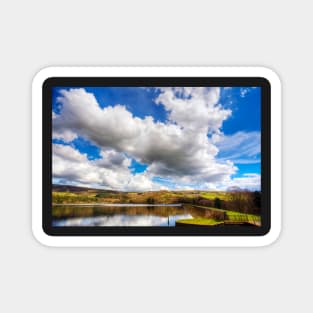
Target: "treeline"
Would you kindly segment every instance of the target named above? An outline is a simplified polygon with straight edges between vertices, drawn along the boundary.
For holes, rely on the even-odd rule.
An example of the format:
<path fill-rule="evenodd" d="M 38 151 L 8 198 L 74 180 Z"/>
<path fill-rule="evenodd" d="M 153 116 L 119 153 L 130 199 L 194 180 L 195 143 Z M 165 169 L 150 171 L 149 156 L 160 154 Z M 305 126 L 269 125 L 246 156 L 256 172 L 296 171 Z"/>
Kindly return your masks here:
<path fill-rule="evenodd" d="M 238 191 L 234 192 L 230 192 L 229 196 L 227 200 L 223 200 L 217 197 L 214 199 L 207 199 L 203 197 L 199 196 L 192 198 L 182 197 L 178 199 L 182 203 L 188 203 L 198 205 L 206 206 L 220 209 L 233 211 L 250 214 L 255 214 L 259 215 L 261 212 L 261 192 L 257 191 L 253 192 L 245 191 Z"/>

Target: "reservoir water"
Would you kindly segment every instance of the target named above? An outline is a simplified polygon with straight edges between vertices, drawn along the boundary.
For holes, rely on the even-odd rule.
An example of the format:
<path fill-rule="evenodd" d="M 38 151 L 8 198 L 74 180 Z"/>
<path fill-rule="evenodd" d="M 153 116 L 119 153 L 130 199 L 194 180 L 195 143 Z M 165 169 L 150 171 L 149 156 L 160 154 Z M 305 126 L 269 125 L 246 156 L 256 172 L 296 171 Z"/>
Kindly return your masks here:
<path fill-rule="evenodd" d="M 154 226 L 175 227 L 177 219 L 187 219 L 197 217 L 203 217 L 204 213 L 204 210 L 183 206 L 179 204 L 173 205 L 145 205 L 129 204 L 125 205 L 121 204 L 115 205 L 108 204 L 102 205 L 77 205 L 71 204 L 73 205 L 54 205 L 52 208 L 53 222 L 53 226 Z"/>

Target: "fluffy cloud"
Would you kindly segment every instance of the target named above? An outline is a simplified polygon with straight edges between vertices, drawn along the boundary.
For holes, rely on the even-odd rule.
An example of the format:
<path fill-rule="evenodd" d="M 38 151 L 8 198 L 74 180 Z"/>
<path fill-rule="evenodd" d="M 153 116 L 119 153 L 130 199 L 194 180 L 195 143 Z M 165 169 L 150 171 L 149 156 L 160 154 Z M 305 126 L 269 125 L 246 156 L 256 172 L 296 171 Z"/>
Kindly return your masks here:
<path fill-rule="evenodd" d="M 214 136 L 221 133 L 220 129 L 224 120 L 230 116 L 231 111 L 223 109 L 218 103 L 220 88 L 160 88 L 161 91 L 156 100 L 156 104 L 164 106 L 168 113 L 168 121 L 164 123 L 154 121 L 152 117 L 148 116 L 143 119 L 134 116 L 122 105 L 109 106 L 102 109 L 93 94 L 87 92 L 82 89 L 61 90 L 58 102 L 62 105 L 60 114 L 55 114 L 53 120 L 53 136 L 69 143 L 78 136 L 83 137 L 101 148 L 108 157 L 93 161 L 85 161 L 78 165 L 82 173 L 77 178 L 74 170 L 67 177 L 76 178 L 77 181 L 91 181 L 118 189 L 138 188 L 143 185 L 146 189 L 158 187 L 150 180 L 152 176 L 165 177 L 176 181 L 178 185 L 209 183 L 217 183 L 229 178 L 237 169 L 231 161 L 217 161 L 218 148 L 208 137 L 208 133 Z M 138 162 L 148 164 L 148 168 L 145 173 L 131 175 L 129 171 L 130 159 L 124 159 L 127 155 Z M 54 176 L 61 177 L 60 173 L 58 173 L 58 163 L 54 170 Z M 63 155 L 63 162 L 75 161 L 69 160 Z M 57 163 L 60 155 L 55 157 Z M 108 172 L 114 167 L 114 172 Z"/>
<path fill-rule="evenodd" d="M 96 160 L 89 160 L 85 154 L 82 154 L 71 146 L 67 146 L 60 144 L 53 144 L 53 175 L 54 179 L 60 179 L 70 184 L 88 185 L 110 189 L 137 191 L 143 191 L 163 189 L 162 185 L 153 182 L 150 176 L 146 173 L 140 173 L 133 175 L 129 168 L 131 160 L 123 154 L 110 150 L 106 152 L 101 151 L 101 158 Z"/>
<path fill-rule="evenodd" d="M 232 179 L 225 180 L 222 184 L 218 186 L 218 189 L 223 190 L 228 190 L 233 188 L 236 189 L 250 190 L 252 191 L 256 190 L 260 190 L 261 184 L 261 177 L 259 174 L 251 173 L 247 173 L 242 176 L 244 177 L 236 177 Z"/>
<path fill-rule="evenodd" d="M 222 108 L 222 107 L 218 102 L 220 95 L 220 88 L 192 87 L 182 87 L 178 88 L 160 88 L 161 94 L 157 97 L 156 102 L 158 104 L 162 104 L 169 113 L 169 120 L 189 130 L 202 132 L 206 134 L 208 133 L 219 132 L 223 122 L 225 120 L 231 115 L 231 110 Z"/>

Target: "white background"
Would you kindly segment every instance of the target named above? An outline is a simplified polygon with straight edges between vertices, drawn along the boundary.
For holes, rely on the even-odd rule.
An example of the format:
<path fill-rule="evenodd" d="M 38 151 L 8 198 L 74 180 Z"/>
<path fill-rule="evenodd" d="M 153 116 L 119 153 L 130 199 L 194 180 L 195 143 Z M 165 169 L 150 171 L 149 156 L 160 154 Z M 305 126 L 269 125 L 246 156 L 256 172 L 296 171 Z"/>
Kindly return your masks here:
<path fill-rule="evenodd" d="M 309 1 L 214 1 L 122 1 L 2 1 L 0 5 L 0 100 L 0 142 L 1 146 L 0 179 L 1 200 L 0 235 L 0 297 L 0 312 L 170 312 L 221 312 L 312 311 L 311 291 L 312 277 L 312 239 L 311 225 L 313 218 L 311 182 L 312 170 L 312 101 L 311 97 L 312 71 L 312 9 Z M 283 229 L 280 239 L 273 245 L 263 248 L 150 249 L 48 248 L 37 243 L 31 234 L 31 81 L 37 70 L 52 65 L 258 65 L 271 67 L 280 75 L 283 85 Z"/>

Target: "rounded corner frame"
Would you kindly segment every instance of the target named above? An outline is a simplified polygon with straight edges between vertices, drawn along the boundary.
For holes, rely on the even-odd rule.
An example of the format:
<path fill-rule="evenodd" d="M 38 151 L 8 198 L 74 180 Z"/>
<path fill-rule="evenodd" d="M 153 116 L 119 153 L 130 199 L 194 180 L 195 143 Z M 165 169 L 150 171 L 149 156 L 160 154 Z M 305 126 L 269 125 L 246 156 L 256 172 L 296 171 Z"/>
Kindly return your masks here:
<path fill-rule="evenodd" d="M 34 237 L 43 245 L 53 247 L 183 247 L 258 247 L 271 245 L 279 238 L 281 231 L 282 189 L 281 184 L 281 147 L 282 143 L 281 98 L 281 82 L 277 73 L 268 67 L 48 67 L 42 69 L 34 76 L 32 84 L 32 229 Z M 187 236 L 183 237 L 165 236 L 95 236 L 53 236 L 45 231 L 42 224 L 42 104 L 42 88 L 47 79 L 55 77 L 101 77 L 162 76 L 182 76 L 247 77 L 251 76 L 263 78 L 270 84 L 271 110 L 271 207 L 270 216 L 271 222 L 270 229 L 264 235 L 258 236 Z"/>

